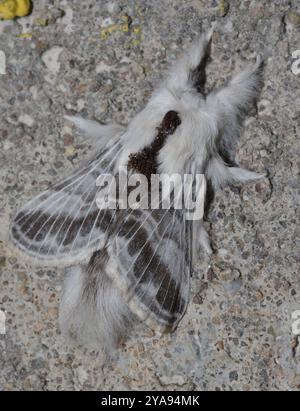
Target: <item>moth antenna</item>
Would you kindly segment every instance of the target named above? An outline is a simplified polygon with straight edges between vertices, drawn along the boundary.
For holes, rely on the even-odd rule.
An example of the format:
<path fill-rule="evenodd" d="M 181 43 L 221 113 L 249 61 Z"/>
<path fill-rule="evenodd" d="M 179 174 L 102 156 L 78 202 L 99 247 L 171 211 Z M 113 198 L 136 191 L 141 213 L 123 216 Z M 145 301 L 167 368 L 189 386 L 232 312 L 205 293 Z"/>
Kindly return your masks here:
<path fill-rule="evenodd" d="M 235 147 L 243 127 L 244 120 L 249 111 L 254 105 L 260 93 L 263 83 L 263 73 L 264 59 L 260 56 L 258 56 L 255 63 L 249 65 L 243 70 L 232 77 L 228 84 L 209 94 L 206 101 L 207 110 L 216 120 L 217 127 L 219 131 L 219 135 L 216 141 L 217 150 L 219 155 L 228 163 L 235 164 L 234 157 Z"/>
<path fill-rule="evenodd" d="M 210 55 L 211 42 L 214 29 L 214 26 L 210 30 L 198 36 L 192 43 L 188 50 L 181 55 L 170 71 L 166 81 L 166 85 L 176 96 L 185 91 L 190 91 L 196 88 L 196 91 L 203 92 L 205 81 L 206 81 L 205 68 Z"/>
<path fill-rule="evenodd" d="M 208 32 L 204 33 L 202 36 L 200 35 L 191 48 L 190 53 L 195 53 L 196 56 L 198 51 L 202 49 L 202 54 L 196 67 L 190 71 L 189 76 L 194 88 L 200 93 L 203 94 L 205 93 L 206 75 L 206 66 L 210 58 L 211 54 L 211 50 L 212 36 L 215 28 L 211 28 Z"/>

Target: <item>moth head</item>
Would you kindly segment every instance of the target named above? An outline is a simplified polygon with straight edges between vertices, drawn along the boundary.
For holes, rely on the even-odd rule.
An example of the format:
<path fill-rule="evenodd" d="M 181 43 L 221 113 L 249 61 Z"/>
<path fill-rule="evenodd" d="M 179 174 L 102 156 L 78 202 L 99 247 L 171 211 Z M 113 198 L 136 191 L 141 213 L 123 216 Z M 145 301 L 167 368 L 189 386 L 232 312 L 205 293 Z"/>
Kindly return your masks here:
<path fill-rule="evenodd" d="M 192 151 L 196 151 L 194 145 L 197 145 L 195 130 L 200 128 L 198 124 L 199 120 L 193 117 L 193 110 L 200 107 L 204 99 L 204 87 L 206 78 L 205 69 L 206 64 L 210 55 L 210 50 L 213 28 L 207 32 L 202 34 L 195 39 L 191 45 L 177 60 L 170 69 L 165 79 L 161 85 L 154 93 L 151 99 L 145 108 L 139 113 L 132 120 L 124 137 L 124 150 L 117 165 L 126 165 L 131 154 L 139 152 L 154 143 L 158 130 L 168 118 L 170 112 L 176 112 L 180 120 L 180 124 L 177 124 L 173 134 L 168 135 L 164 141 L 164 145 L 160 149 L 157 155 L 159 164 L 172 164 L 172 167 L 167 166 L 163 168 L 165 172 L 172 169 L 182 170 L 183 165 L 186 161 L 185 156 L 189 156 L 189 150 L 185 150 L 187 145 Z M 167 161 L 167 158 L 173 155 L 174 161 Z M 178 167 L 175 167 L 175 163 L 178 158 Z M 183 129 L 185 135 L 180 135 Z M 171 148 L 165 149 L 166 145 Z"/>

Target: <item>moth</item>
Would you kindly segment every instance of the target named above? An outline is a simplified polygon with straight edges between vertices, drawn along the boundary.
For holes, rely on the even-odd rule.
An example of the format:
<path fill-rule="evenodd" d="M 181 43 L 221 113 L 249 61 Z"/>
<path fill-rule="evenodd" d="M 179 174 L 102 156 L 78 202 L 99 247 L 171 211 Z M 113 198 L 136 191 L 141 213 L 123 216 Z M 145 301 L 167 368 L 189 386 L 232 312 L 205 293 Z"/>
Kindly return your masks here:
<path fill-rule="evenodd" d="M 82 344 L 94 341 L 108 351 L 126 335 L 136 321 L 140 320 L 153 329 L 161 332 L 174 331 L 186 311 L 190 296 L 189 286 L 193 261 L 202 246 L 208 254 L 212 252 L 208 234 L 203 226 L 203 219 L 187 222 L 183 211 L 171 207 L 167 210 L 139 209 L 118 209 L 98 208 L 96 199 L 99 188 L 96 183 L 98 176 L 107 173 L 117 176 L 119 167 L 125 167 L 132 173 L 140 173 L 149 178 L 153 173 L 178 174 L 191 173 L 204 175 L 208 186 L 215 190 L 233 181 L 244 182 L 261 179 L 263 175 L 243 169 L 235 161 L 234 151 L 245 117 L 258 97 L 262 84 L 263 59 L 259 58 L 231 79 L 226 85 L 205 94 L 206 67 L 210 54 L 213 30 L 198 35 L 191 45 L 176 61 L 150 99 L 146 107 L 133 118 L 127 127 L 116 124 L 104 125 L 77 117 L 68 117 L 76 126 L 95 140 L 95 155 L 88 164 L 34 198 L 18 212 L 12 221 L 10 231 L 12 242 L 22 251 L 46 265 L 66 266 L 66 275 L 60 305 L 59 323 L 63 333 L 74 338 Z"/>

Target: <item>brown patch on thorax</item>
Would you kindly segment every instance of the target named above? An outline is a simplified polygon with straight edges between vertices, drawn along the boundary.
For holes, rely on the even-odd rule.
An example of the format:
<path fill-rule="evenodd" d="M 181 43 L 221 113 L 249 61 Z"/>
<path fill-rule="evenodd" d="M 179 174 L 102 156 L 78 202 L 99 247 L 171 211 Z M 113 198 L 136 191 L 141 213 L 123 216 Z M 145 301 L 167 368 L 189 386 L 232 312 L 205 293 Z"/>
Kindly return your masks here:
<path fill-rule="evenodd" d="M 146 176 L 149 182 L 151 179 L 151 174 L 155 174 L 157 170 L 157 156 L 159 151 L 163 146 L 167 137 L 175 132 L 176 128 L 181 124 L 181 120 L 177 112 L 173 111 L 168 111 L 164 117 L 160 125 L 157 129 L 157 134 L 153 142 L 149 146 L 145 147 L 141 152 L 135 153 L 129 155 L 128 168 L 133 170 Z"/>

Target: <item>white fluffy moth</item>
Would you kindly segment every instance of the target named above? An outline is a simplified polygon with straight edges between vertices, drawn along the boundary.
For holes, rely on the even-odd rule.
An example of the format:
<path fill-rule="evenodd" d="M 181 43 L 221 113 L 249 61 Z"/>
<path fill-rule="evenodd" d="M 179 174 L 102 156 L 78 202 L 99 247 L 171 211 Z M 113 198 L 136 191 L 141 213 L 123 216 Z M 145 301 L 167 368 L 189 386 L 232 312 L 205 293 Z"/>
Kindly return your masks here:
<path fill-rule="evenodd" d="M 197 37 L 189 49 L 179 57 L 144 109 L 133 118 L 127 127 L 115 124 L 103 125 L 77 117 L 67 117 L 79 128 L 96 139 L 97 153 L 89 163 L 35 198 L 22 208 L 12 220 L 10 233 L 13 243 L 21 250 L 43 263 L 66 267 L 66 277 L 61 298 L 59 319 L 62 332 L 82 343 L 94 342 L 108 351 L 120 341 L 135 322 L 140 320 L 153 329 L 161 332 L 174 331 L 184 314 L 189 301 L 189 287 L 192 263 L 201 245 L 207 253 L 211 253 L 211 246 L 201 218 L 188 219 L 186 209 L 175 206 L 175 184 L 169 186 L 170 207 L 161 207 L 163 200 L 161 184 L 154 186 L 154 176 L 203 176 L 201 184 L 190 184 L 190 192 L 200 193 L 199 199 L 203 200 L 207 183 L 215 190 L 233 181 L 257 180 L 264 176 L 238 167 L 232 155 L 246 115 L 258 96 L 262 83 L 262 62 L 260 58 L 235 76 L 224 86 L 206 95 L 204 89 L 206 64 L 209 59 L 212 30 Z M 136 196 L 136 204 L 148 199 L 148 207 L 129 207 L 128 203 L 138 186 L 129 185 L 130 178 L 137 181 L 139 176 L 142 188 Z M 149 207 L 149 197 L 158 197 L 158 207 Z M 122 183 L 120 169 L 128 173 Z M 128 184 L 128 192 L 120 198 Z M 113 202 L 112 193 L 119 193 Z"/>

